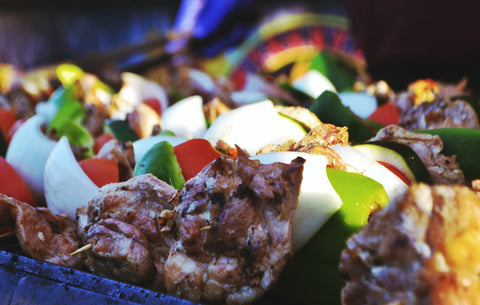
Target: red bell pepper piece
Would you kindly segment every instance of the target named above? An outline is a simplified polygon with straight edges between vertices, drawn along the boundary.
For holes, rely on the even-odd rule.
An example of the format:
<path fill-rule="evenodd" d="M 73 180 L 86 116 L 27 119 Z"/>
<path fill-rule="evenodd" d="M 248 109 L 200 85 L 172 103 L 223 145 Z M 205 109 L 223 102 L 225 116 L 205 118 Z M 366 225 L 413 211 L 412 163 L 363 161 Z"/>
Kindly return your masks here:
<path fill-rule="evenodd" d="M 3 134 L 5 139 L 8 139 L 8 133 L 12 125 L 16 122 L 16 118 L 12 111 L 11 111 L 7 109 L 0 109 L 0 129 Z"/>
<path fill-rule="evenodd" d="M 141 102 L 147 105 L 153 109 L 156 113 L 160 115 L 162 112 L 161 106 L 161 102 L 156 98 L 146 98 Z"/>
<path fill-rule="evenodd" d="M 103 158 L 86 158 L 88 159 L 80 160 L 79 164 L 83 170 L 92 181 L 99 187 L 101 187 L 107 184 L 112 183 L 119 182 L 119 169 L 117 164 L 115 161 Z"/>
<path fill-rule="evenodd" d="M 409 178 L 405 175 L 395 166 L 386 162 L 380 161 L 376 161 L 381 164 L 388 169 L 398 177 L 406 184 L 411 187 L 412 183 Z"/>
<path fill-rule="evenodd" d="M 98 154 L 98 153 L 105 143 L 109 142 L 110 140 L 114 139 L 114 138 L 113 134 L 109 133 L 105 133 L 100 135 L 94 139 L 94 144 L 93 151 L 94 149 L 94 154 Z"/>
<path fill-rule="evenodd" d="M 23 202 L 25 202 L 33 206 L 37 206 L 35 200 L 30 190 L 21 177 L 13 167 L 2 157 L 0 157 L 0 193 L 7 195 Z"/>
<path fill-rule="evenodd" d="M 221 153 L 214 148 L 209 141 L 201 138 L 198 138 L 189 140 L 174 147 L 174 152 L 180 165 L 185 181 L 195 176 L 208 164 L 214 160 L 221 156 Z"/>
<path fill-rule="evenodd" d="M 369 117 L 370 120 L 377 123 L 381 124 L 385 126 L 393 124 L 398 124 L 400 116 L 400 111 L 393 103 L 389 102 L 387 102 L 381 106 L 376 109 Z"/>

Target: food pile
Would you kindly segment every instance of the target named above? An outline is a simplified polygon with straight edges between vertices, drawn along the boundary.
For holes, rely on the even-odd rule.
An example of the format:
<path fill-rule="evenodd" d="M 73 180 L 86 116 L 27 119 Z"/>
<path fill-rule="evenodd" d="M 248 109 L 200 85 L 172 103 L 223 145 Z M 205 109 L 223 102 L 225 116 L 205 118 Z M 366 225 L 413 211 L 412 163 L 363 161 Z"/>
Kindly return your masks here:
<path fill-rule="evenodd" d="M 463 263 L 476 246 L 475 218 L 480 201 L 474 190 L 480 176 L 480 127 L 473 97 L 468 94 L 467 83 L 444 84 L 431 80 L 418 80 L 403 92 L 392 92 L 387 84 L 350 76 L 342 79 L 342 90 L 326 77 L 325 66 L 343 69 L 334 53 L 324 52 L 305 74 L 293 81 L 250 72 L 244 83 L 253 82 L 259 86 L 238 87 L 237 80 L 207 73 L 196 66 L 166 66 L 158 71 L 171 71 L 160 78 L 123 72 L 120 86 L 115 86 L 69 62 L 28 72 L 6 64 L 0 66 L 0 178 L 0 224 L 4 235 L 15 234 L 21 249 L 27 256 L 109 277 L 197 302 L 236 304 L 252 304 L 266 295 L 295 300 L 307 304 L 329 303 L 362 304 L 381 302 L 427 303 L 445 294 L 455 301 L 461 290 L 475 289 L 476 269 L 467 269 Z M 449 284 L 462 285 L 461 289 L 443 290 Z"/>

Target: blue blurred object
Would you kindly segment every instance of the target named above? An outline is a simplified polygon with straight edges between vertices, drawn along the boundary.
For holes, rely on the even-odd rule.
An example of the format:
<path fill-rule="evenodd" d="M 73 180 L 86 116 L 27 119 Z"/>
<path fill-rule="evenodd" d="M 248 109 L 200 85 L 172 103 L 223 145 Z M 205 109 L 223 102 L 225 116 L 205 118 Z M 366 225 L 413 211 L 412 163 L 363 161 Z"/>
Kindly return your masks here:
<path fill-rule="evenodd" d="M 260 1 L 250 0 L 226 0 L 222 1 L 204 0 L 182 0 L 174 22 L 173 31 L 179 37 L 171 41 L 167 46 L 167 50 L 173 53 L 185 48 L 188 44 L 194 53 L 205 56 L 213 56 L 243 41 L 256 25 L 259 14 L 258 6 Z"/>

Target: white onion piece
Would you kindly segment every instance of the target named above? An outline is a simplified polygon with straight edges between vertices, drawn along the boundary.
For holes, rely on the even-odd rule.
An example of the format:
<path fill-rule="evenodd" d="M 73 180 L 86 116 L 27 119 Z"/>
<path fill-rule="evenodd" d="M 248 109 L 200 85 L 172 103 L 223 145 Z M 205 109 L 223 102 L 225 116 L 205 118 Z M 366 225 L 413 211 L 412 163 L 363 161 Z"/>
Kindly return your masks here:
<path fill-rule="evenodd" d="M 210 93 L 214 93 L 216 90 L 216 86 L 211 76 L 202 71 L 195 69 L 189 69 L 188 74 L 190 78 L 190 79 L 195 86 L 201 90 Z"/>
<path fill-rule="evenodd" d="M 63 136 L 55 146 L 48 159 L 45 168 L 44 178 L 45 196 L 48 208 L 55 214 L 65 214 L 71 218 L 75 219 L 77 208 L 87 205 L 90 199 L 97 193 L 99 189 L 84 172 L 76 160 L 74 156 L 67 138 Z"/>
<path fill-rule="evenodd" d="M 293 82 L 293 87 L 307 94 L 313 98 L 317 98 L 319 96 L 326 90 L 331 91 L 336 93 L 337 92 L 335 87 L 328 78 L 318 71 L 314 70 L 310 70 L 299 78 Z"/>
<path fill-rule="evenodd" d="M 171 131 L 177 136 L 189 138 L 197 138 L 202 136 L 207 129 L 205 116 L 203 108 L 203 100 L 201 96 L 195 95 L 180 100 L 163 111 L 161 118 L 162 129 Z"/>
<path fill-rule="evenodd" d="M 343 92 L 338 94 L 338 96 L 344 106 L 348 107 L 351 111 L 357 115 L 362 118 L 368 118 L 377 108 L 377 101 L 375 96 L 366 93 L 360 92 Z"/>
<path fill-rule="evenodd" d="M 58 89 L 54 91 L 48 100 L 49 101 L 42 102 L 37 104 L 35 108 L 35 113 L 40 115 L 45 118 L 46 122 L 51 122 L 57 113 L 60 107 L 60 102 L 55 101 L 61 98 L 62 100 L 65 89 L 63 87 L 59 87 Z"/>
<path fill-rule="evenodd" d="M 56 141 L 50 139 L 41 132 L 41 125 L 47 122 L 41 115 L 35 115 L 26 121 L 15 133 L 8 147 L 6 155 L 6 160 L 18 173 L 25 182 L 38 204 L 45 202 L 44 193 L 44 170 L 47 159 L 55 145 Z"/>
<path fill-rule="evenodd" d="M 208 140 L 215 146 L 219 140 L 222 140 L 231 146 L 237 145 L 252 155 L 256 154 L 260 149 L 269 144 L 282 144 L 287 141 L 292 140 L 299 140 L 305 135 L 305 131 L 299 124 L 288 118 L 282 117 L 276 111 L 273 103 L 269 100 L 265 100 L 260 102 L 247 105 L 228 111 L 217 118 L 206 132 L 203 137 Z"/>
<path fill-rule="evenodd" d="M 245 75 L 245 81 L 242 88 L 237 91 L 233 91 L 231 94 L 231 98 L 238 104 L 244 105 L 261 101 L 268 99 L 268 95 L 264 91 L 268 86 L 265 82 L 264 78 L 257 74 L 247 72 Z"/>
<path fill-rule="evenodd" d="M 243 90 L 239 91 L 235 91 L 231 93 L 231 98 L 238 104 L 244 105 L 261 101 L 266 99 L 269 97 L 264 93 L 259 91 L 249 90 Z"/>
<path fill-rule="evenodd" d="M 322 155 L 318 155 L 296 152 L 274 152 L 254 156 L 252 159 L 260 160 L 261 163 L 268 164 L 276 162 L 289 163 L 297 157 L 301 157 L 305 159 L 302 182 L 300 188 L 300 193 L 298 199 L 298 206 L 295 212 L 293 223 L 293 247 L 295 252 L 301 249 L 313 236 L 342 205 L 342 200 L 336 192 L 330 182 L 327 176 L 326 169 L 328 162 L 328 158 Z"/>
<path fill-rule="evenodd" d="M 342 146 L 341 144 L 331 146 L 331 148 L 336 151 L 345 162 L 359 171 L 359 173 L 373 179 L 382 184 L 390 200 L 391 201 L 403 195 L 408 189 L 408 185 L 404 182 L 396 175 L 384 166 L 349 145 Z"/>
<path fill-rule="evenodd" d="M 139 162 L 142 156 L 154 145 L 162 141 L 167 141 L 173 146 L 180 144 L 188 140 L 187 138 L 180 137 L 168 135 L 157 135 L 146 138 L 140 139 L 133 142 L 134 154 L 135 162 Z"/>
<path fill-rule="evenodd" d="M 121 98 L 129 103 L 129 107 L 118 111 L 111 116 L 118 119 L 124 119 L 127 114 L 135 109 L 135 107 L 145 100 L 150 98 L 157 99 L 160 103 L 160 108 L 163 112 L 168 106 L 168 98 L 164 88 L 160 86 L 160 85 L 141 76 L 130 72 L 123 72 L 121 75 L 123 85 L 118 94 Z"/>

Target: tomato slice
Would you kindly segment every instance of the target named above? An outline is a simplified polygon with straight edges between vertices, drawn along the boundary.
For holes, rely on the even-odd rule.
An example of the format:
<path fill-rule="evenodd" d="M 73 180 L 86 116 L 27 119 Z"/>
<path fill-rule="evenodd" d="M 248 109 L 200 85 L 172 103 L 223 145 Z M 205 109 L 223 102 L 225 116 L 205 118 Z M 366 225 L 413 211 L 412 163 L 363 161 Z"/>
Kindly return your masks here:
<path fill-rule="evenodd" d="M 181 167 L 183 176 L 187 180 L 195 176 L 208 164 L 214 160 L 221 156 L 221 153 L 214 148 L 208 140 L 199 138 L 189 140 L 174 147 L 174 152 Z"/>
<path fill-rule="evenodd" d="M 0 193 L 7 195 L 16 199 L 27 203 L 33 206 L 37 206 L 35 200 L 30 190 L 21 177 L 13 167 L 2 157 L 0 157 Z"/>
<path fill-rule="evenodd" d="M 386 162 L 380 161 L 376 161 L 381 164 L 392 172 L 400 178 L 403 182 L 409 186 L 413 185 L 409 178 L 405 175 L 395 166 Z"/>
<path fill-rule="evenodd" d="M 88 159 L 80 160 L 79 164 L 83 170 L 92 181 L 99 187 L 101 187 L 107 184 L 112 183 L 119 182 L 119 169 L 117 164 L 115 161 L 103 158 L 86 158 Z"/>

